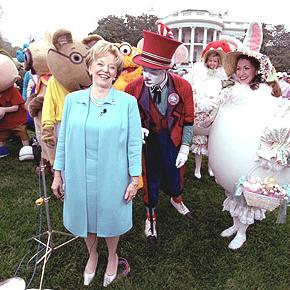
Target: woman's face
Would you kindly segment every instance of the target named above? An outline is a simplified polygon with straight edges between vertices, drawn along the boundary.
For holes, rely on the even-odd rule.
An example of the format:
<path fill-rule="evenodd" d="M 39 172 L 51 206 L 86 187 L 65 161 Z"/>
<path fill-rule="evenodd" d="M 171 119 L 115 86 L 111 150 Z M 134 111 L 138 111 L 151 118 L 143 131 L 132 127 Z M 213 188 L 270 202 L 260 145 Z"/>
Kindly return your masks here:
<path fill-rule="evenodd" d="M 240 59 L 237 64 L 236 73 L 237 78 L 240 83 L 243 84 L 250 84 L 253 79 L 257 73 L 257 72 L 256 68 L 252 65 L 250 61 L 245 59 Z"/>
<path fill-rule="evenodd" d="M 117 75 L 117 67 L 115 62 L 116 60 L 115 56 L 110 53 L 108 53 L 94 61 L 93 62 L 89 68 L 89 72 L 92 76 L 93 84 L 97 85 L 103 88 L 110 88 Z"/>
<path fill-rule="evenodd" d="M 207 66 L 211 69 L 217 69 L 219 65 L 219 60 L 218 56 L 209 56 L 206 65 L 207 63 Z"/>

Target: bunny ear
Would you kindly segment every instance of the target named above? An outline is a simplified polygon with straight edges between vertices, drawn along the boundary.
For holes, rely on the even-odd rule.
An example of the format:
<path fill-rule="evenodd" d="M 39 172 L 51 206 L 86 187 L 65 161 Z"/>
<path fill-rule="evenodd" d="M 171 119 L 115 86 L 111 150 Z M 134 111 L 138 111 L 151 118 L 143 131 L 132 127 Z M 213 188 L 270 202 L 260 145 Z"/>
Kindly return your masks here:
<path fill-rule="evenodd" d="M 243 42 L 244 49 L 249 49 L 250 51 L 254 51 L 259 52 L 262 44 L 263 36 L 263 32 L 262 27 L 260 23 L 254 22 L 255 23 L 251 23 L 247 31 L 247 33 Z"/>

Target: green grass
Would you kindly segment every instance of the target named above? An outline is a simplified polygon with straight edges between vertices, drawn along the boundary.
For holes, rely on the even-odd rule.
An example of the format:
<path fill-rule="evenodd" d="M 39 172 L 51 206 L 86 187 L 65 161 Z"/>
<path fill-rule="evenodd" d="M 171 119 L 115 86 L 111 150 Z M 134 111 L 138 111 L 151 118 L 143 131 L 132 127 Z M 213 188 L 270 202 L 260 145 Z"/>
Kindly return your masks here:
<path fill-rule="evenodd" d="M 194 179 L 192 154 L 188 163 L 185 182 L 184 198 L 194 217 L 194 224 L 182 217 L 170 206 L 169 198 L 161 192 L 158 208 L 158 244 L 155 250 L 148 248 L 143 232 L 144 222 L 144 210 L 141 191 L 134 204 L 134 228 L 121 238 L 119 245 L 119 255 L 127 258 L 131 266 L 131 275 L 110 285 L 110 289 L 142 290 L 158 289 L 179 290 L 233 289 L 280 290 L 290 289 L 290 246 L 289 239 L 290 229 L 289 222 L 283 225 L 275 224 L 277 212 L 268 214 L 267 219 L 250 227 L 246 244 L 238 251 L 232 251 L 227 248 L 230 239 L 220 238 L 220 232 L 231 224 L 231 219 L 227 212 L 221 212 L 224 192 L 207 174 L 205 159 L 201 180 Z M 33 272 L 34 262 L 27 265 L 27 261 L 35 253 L 35 242 L 27 240 L 38 232 L 40 209 L 34 203 L 37 198 L 37 181 L 34 162 L 19 162 L 17 156 L 19 145 L 11 142 L 8 145 L 11 152 L 10 156 L 0 160 L 0 281 L 13 276 L 23 256 L 26 256 L 17 274 L 28 282 Z M 84 241 L 79 239 L 53 252 L 47 264 L 44 284 L 45 288 L 60 289 L 84 289 L 82 276 L 87 257 Z M 106 246 L 102 239 L 99 246 L 100 257 L 97 273 L 91 286 L 85 289 L 102 289 L 101 285 L 106 265 Z M 62 225 L 62 204 L 52 196 L 49 203 L 52 227 L 55 230 L 65 231 Z M 29 288 L 39 288 L 41 267 L 39 266 L 36 274 Z M 47 230 L 44 208 L 43 210 L 43 231 Z M 47 177 L 47 188 L 50 195 L 51 178 Z M 58 241 L 57 235 L 53 241 Z"/>

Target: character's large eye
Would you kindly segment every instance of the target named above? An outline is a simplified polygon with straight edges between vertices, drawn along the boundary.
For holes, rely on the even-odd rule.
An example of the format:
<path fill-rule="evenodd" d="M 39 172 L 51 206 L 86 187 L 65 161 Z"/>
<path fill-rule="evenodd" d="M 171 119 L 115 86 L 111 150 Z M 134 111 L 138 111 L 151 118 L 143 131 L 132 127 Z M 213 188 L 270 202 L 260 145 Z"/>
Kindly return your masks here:
<path fill-rule="evenodd" d="M 120 47 L 119 48 L 120 52 L 124 55 L 130 55 L 132 51 L 132 48 L 130 44 L 128 43 L 122 43 Z"/>
<path fill-rule="evenodd" d="M 83 59 L 83 57 L 80 53 L 76 52 L 72 52 L 69 56 L 70 59 L 73 63 L 78 64 L 82 63 Z"/>

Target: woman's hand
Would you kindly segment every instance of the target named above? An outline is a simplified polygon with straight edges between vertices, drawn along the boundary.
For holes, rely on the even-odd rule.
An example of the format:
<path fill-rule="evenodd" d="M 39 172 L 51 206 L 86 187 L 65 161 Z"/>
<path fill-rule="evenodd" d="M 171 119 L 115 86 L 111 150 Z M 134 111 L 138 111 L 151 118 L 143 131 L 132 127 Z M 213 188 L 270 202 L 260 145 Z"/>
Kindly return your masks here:
<path fill-rule="evenodd" d="M 128 185 L 124 198 L 127 203 L 128 203 L 134 199 L 136 195 L 138 188 L 138 182 L 134 181 L 133 181 Z"/>
<path fill-rule="evenodd" d="M 63 181 L 61 176 L 55 175 L 53 181 L 51 188 L 53 192 L 57 199 L 60 199 L 63 203 L 64 198 L 64 194 Z"/>
<path fill-rule="evenodd" d="M 250 88 L 253 90 L 255 90 L 259 88 L 259 83 L 252 83 L 251 85 L 250 83 Z"/>

